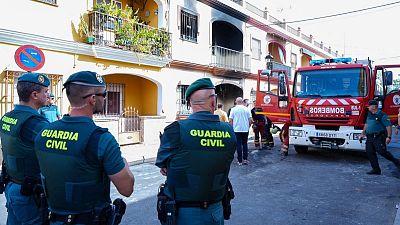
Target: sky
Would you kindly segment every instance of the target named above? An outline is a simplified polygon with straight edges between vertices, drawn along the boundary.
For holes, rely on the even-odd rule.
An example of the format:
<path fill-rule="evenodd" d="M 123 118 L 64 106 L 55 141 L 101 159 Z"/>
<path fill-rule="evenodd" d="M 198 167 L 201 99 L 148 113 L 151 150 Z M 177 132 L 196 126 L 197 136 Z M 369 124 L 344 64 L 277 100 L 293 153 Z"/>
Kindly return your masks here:
<path fill-rule="evenodd" d="M 302 32 L 307 35 L 312 34 L 316 41 L 323 41 L 325 46 L 331 46 L 333 50 L 338 50 L 340 54 L 344 53 L 346 57 L 365 59 L 368 57 L 373 60 L 375 65 L 380 64 L 400 64 L 400 2 L 396 4 L 380 8 L 330 18 L 311 21 L 287 24 L 294 28 L 300 27 Z M 269 13 L 273 16 L 281 19 L 285 18 L 286 22 L 324 16 L 352 11 L 386 4 L 399 1 L 395 0 L 337 0 L 333 1 L 321 0 L 268 0 L 267 5 Z M 267 0 L 256 0 L 261 4 Z"/>

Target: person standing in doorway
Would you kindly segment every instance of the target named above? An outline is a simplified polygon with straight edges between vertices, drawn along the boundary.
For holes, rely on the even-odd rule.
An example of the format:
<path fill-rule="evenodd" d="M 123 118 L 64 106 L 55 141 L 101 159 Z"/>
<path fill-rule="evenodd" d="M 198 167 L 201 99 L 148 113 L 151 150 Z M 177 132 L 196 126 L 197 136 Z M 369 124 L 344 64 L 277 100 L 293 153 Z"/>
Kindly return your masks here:
<path fill-rule="evenodd" d="M 220 121 L 223 122 L 229 122 L 226 112 L 222 110 L 223 105 L 222 103 L 218 103 L 217 106 L 217 110 L 214 111 L 214 114 L 219 116 Z"/>
<path fill-rule="evenodd" d="M 55 98 L 54 94 L 50 93 L 50 97 L 48 100 L 48 104 L 44 106 L 39 109 L 39 114 L 40 114 L 46 118 L 50 123 L 55 121 L 61 119 L 61 114 L 57 106 L 57 105 L 54 104 L 55 100 Z"/>
<path fill-rule="evenodd" d="M 229 119 L 230 113 L 233 107 L 234 108 L 236 105 L 236 99 L 233 104 L 233 106 L 228 109 L 227 114 L 228 119 Z"/>
<path fill-rule="evenodd" d="M 395 158 L 391 153 L 387 151 L 387 147 L 386 145 L 390 143 L 392 134 L 392 126 L 387 114 L 382 111 L 378 109 L 378 102 L 375 100 L 370 100 L 368 103 L 368 110 L 369 110 L 365 124 L 362 133 L 361 138 L 367 138 L 366 143 L 366 152 L 372 168 L 373 169 L 366 174 L 373 175 L 380 175 L 381 171 L 376 153 L 378 153 L 385 158 L 391 161 L 400 169 L 400 160 Z"/>
<path fill-rule="evenodd" d="M 236 136 L 237 144 L 237 149 L 238 165 L 243 165 L 241 164 L 248 165 L 248 139 L 249 129 L 253 121 L 252 116 L 250 110 L 245 106 L 242 98 L 238 97 L 236 100 L 236 105 L 231 111 L 229 118 L 230 123 L 233 127 Z"/>

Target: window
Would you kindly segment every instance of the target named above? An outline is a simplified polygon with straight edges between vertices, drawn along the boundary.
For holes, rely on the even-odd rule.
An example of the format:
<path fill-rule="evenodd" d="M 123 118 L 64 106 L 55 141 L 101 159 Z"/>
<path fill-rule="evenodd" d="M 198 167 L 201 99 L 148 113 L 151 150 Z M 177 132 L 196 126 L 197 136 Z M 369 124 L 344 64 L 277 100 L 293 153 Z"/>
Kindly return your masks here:
<path fill-rule="evenodd" d="M 375 84 L 375 90 L 374 95 L 377 96 L 383 96 L 384 94 L 384 88 L 383 83 L 384 85 L 383 78 L 383 71 L 381 70 L 377 70 Z"/>
<path fill-rule="evenodd" d="M 191 112 L 190 108 L 189 110 L 186 104 L 187 102 L 185 98 L 185 94 L 187 90 L 188 86 L 189 85 L 178 85 L 177 88 L 177 115 L 189 115 Z"/>
<path fill-rule="evenodd" d="M 197 42 L 198 24 L 198 16 L 194 14 L 189 13 L 189 12 L 182 10 L 181 9 L 180 22 L 180 36 L 183 40 L 194 41 L 192 42 Z"/>
<path fill-rule="evenodd" d="M 297 55 L 295 53 L 291 53 L 291 66 L 292 68 L 296 68 L 297 66 Z"/>
<path fill-rule="evenodd" d="M 251 47 L 252 45 L 251 51 L 252 49 L 252 58 L 255 59 L 260 60 L 261 58 L 261 41 L 257 39 L 253 38 L 252 39 L 252 43 Z"/>
<path fill-rule="evenodd" d="M 391 70 L 393 75 L 392 83 L 390 86 L 388 83 L 387 88 L 387 94 L 392 94 L 400 91 L 400 81 L 399 77 L 400 73 L 400 68 L 390 68 L 390 72 Z"/>
<path fill-rule="evenodd" d="M 326 97 L 326 98 L 339 96 L 346 97 L 359 97 L 366 96 L 367 93 L 366 82 L 367 75 L 364 69 L 354 68 L 349 68 L 347 69 L 316 70 L 296 72 L 295 83 L 296 84 L 295 89 L 294 96 L 299 97 L 311 97 L 317 98 Z"/>
<path fill-rule="evenodd" d="M 125 86 L 124 84 L 114 83 L 107 83 L 107 88 L 106 86 L 107 94 L 105 101 L 104 110 L 103 114 L 110 116 L 113 115 L 119 115 L 122 113 L 124 105 L 123 104 L 124 101 L 123 96 Z"/>
<path fill-rule="evenodd" d="M 17 78 L 25 72 L 6 70 L 1 73 L 0 80 L 0 99 L 3 101 L 0 101 L 0 117 L 9 111 L 13 109 L 15 104 L 19 104 L 19 99 L 16 88 L 17 84 Z M 63 105 L 61 104 L 63 99 L 62 91 L 63 85 L 63 76 L 58 74 L 45 74 L 50 80 L 49 92 L 55 95 L 55 104 L 58 105 L 60 111 L 63 112 Z"/>
<path fill-rule="evenodd" d="M 112 1 L 116 4 L 119 9 L 123 8 L 122 7 L 122 5 L 121 1 L 113 0 L 96 0 L 96 4 L 102 4 L 104 2 L 108 4 L 112 3 L 110 2 Z"/>
<path fill-rule="evenodd" d="M 41 2 L 51 5 L 57 6 L 57 0 L 35 0 L 33 1 Z"/>

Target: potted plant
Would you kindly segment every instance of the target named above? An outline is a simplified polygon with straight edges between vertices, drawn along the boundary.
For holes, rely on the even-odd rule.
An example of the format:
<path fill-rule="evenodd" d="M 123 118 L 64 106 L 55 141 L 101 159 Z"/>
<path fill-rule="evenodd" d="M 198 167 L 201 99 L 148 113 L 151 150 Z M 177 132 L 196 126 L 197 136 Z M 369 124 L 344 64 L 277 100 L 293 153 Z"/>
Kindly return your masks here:
<path fill-rule="evenodd" d="M 92 33 L 93 32 L 89 31 L 89 27 L 83 15 L 81 15 L 80 18 L 80 22 L 78 27 L 78 31 L 80 35 L 84 40 L 85 43 L 92 44 L 95 42 L 95 38 Z"/>

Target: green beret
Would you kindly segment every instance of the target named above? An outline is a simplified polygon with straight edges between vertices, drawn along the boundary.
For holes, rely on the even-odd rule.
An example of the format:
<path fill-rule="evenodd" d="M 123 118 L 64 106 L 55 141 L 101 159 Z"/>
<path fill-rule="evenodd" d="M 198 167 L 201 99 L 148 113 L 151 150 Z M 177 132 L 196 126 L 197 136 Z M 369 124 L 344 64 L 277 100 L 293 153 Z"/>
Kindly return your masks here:
<path fill-rule="evenodd" d="M 50 82 L 47 76 L 43 74 L 37 73 L 33 73 L 27 72 L 29 73 L 25 73 L 18 77 L 18 82 L 28 82 L 38 84 L 47 87 L 50 85 Z"/>
<path fill-rule="evenodd" d="M 203 89 L 215 89 L 215 87 L 209 78 L 201 78 L 192 83 L 187 89 L 185 95 L 185 99 L 188 100 L 189 100 L 190 97 L 195 91 Z"/>
<path fill-rule="evenodd" d="M 64 82 L 64 86 L 69 83 L 71 83 L 87 86 L 106 87 L 106 84 L 103 77 L 100 75 L 94 72 L 90 71 L 80 71 L 69 76 L 69 77 L 65 83 Z"/>

